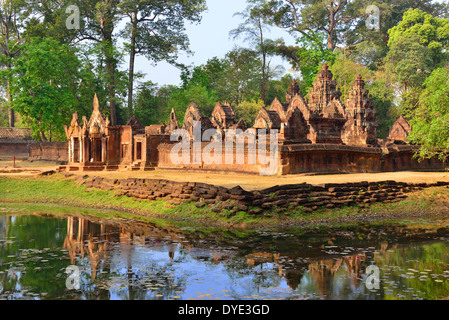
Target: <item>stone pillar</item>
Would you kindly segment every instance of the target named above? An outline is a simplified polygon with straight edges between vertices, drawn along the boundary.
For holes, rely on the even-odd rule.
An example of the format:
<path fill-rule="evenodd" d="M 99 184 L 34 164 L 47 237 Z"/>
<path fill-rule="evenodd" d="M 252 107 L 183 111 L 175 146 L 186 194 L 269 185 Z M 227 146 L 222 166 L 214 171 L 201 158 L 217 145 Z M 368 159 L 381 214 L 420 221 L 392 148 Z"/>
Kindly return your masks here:
<path fill-rule="evenodd" d="M 69 162 L 74 163 L 74 138 L 72 137 L 70 138 L 69 149 Z"/>
<path fill-rule="evenodd" d="M 83 140 L 81 136 L 79 139 L 79 161 L 80 163 L 84 163 L 84 155 L 83 144 Z"/>
<path fill-rule="evenodd" d="M 107 161 L 107 147 L 106 138 L 102 138 L 102 152 L 101 150 L 102 154 L 101 155 L 102 163 L 106 163 Z"/>

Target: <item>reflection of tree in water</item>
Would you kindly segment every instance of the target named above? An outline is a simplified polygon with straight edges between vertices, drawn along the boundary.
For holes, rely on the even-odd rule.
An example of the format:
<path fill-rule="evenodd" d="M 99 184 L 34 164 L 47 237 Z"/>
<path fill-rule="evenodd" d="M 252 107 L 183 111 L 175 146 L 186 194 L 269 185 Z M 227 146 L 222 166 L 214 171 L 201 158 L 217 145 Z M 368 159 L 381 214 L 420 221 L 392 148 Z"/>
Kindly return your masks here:
<path fill-rule="evenodd" d="M 235 299 L 240 299 L 243 297 L 249 297 L 260 294 L 262 290 L 279 286 L 282 280 L 280 273 L 282 269 L 278 263 L 279 254 L 275 254 L 262 252 L 254 252 L 242 256 L 234 257 L 227 262 L 223 267 L 231 282 L 236 285 L 229 288 L 229 295 Z"/>
<path fill-rule="evenodd" d="M 393 299 L 416 299 L 417 297 L 430 300 L 437 300 L 449 297 L 449 281 L 447 280 L 449 276 L 449 249 L 447 243 L 435 243 L 429 242 L 425 244 L 419 244 L 411 246 L 397 245 L 390 247 L 395 250 L 386 250 L 380 255 L 375 257 L 376 264 L 383 270 L 390 272 L 390 283 L 387 284 L 391 294 L 386 298 Z M 413 288 L 413 290 L 399 290 L 402 288 Z"/>
<path fill-rule="evenodd" d="M 12 298 L 16 295 L 20 296 L 23 290 L 31 288 L 34 293 L 45 293 L 49 296 L 58 296 L 62 295 L 65 289 L 65 282 L 57 280 L 61 269 L 63 269 L 70 264 L 59 257 L 43 263 L 48 254 L 55 254 L 45 248 L 61 248 L 65 234 L 65 221 L 62 219 L 47 219 L 32 215 L 24 216 L 20 216 L 6 217 L 3 221 L 7 226 L 2 228 L 7 232 L 0 237 L 11 239 L 0 246 L 0 266 L 2 285 L 0 290 L 0 294 L 7 298 Z"/>

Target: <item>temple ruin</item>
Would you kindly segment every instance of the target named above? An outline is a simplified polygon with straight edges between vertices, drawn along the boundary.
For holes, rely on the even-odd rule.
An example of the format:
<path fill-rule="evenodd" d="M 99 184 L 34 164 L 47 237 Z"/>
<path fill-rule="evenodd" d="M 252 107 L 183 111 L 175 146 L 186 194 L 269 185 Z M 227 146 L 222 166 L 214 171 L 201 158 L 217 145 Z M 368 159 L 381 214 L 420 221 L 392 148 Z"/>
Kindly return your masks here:
<path fill-rule="evenodd" d="M 268 108 L 262 108 L 256 118 L 254 124 L 250 125 L 238 120 L 231 104 L 218 102 L 214 109 L 210 118 L 202 114 L 197 104 L 193 102 L 188 106 L 181 126 L 173 108 L 167 124 L 144 127 L 135 116 L 124 126 L 110 126 L 109 120 L 102 115 L 99 106 L 98 99 L 95 95 L 92 116 L 88 121 L 84 116 L 80 122 L 77 112 L 74 114 L 70 127 L 66 127 L 69 160 L 66 171 L 128 170 L 150 170 L 159 169 L 227 172 L 258 173 L 264 164 L 251 161 L 249 154 L 251 147 L 247 146 L 243 151 L 236 149 L 232 150 L 234 159 L 242 152 L 244 161 L 231 163 L 174 163 L 169 155 L 179 140 L 171 141 L 170 135 L 178 129 L 184 129 L 190 136 L 192 146 L 194 136 L 195 124 L 201 124 L 201 133 L 214 128 L 219 134 L 225 137 L 231 131 L 255 132 L 259 144 L 259 132 L 276 133 L 278 143 L 277 174 L 282 175 L 314 172 L 319 173 L 335 173 L 374 172 L 405 170 L 440 170 L 444 168 L 444 164 L 436 159 L 430 159 L 419 162 L 413 157 L 419 147 L 407 144 L 407 137 L 412 128 L 402 116 L 391 128 L 389 136 L 384 139 L 377 139 L 377 128 L 376 107 L 361 75 L 357 75 L 347 100 L 343 103 L 341 99 L 342 94 L 328 66 L 324 63 L 307 97 L 301 95 L 298 84 L 294 80 L 288 90 L 285 104 L 276 98 Z M 201 141 L 201 151 L 205 150 L 205 141 Z"/>

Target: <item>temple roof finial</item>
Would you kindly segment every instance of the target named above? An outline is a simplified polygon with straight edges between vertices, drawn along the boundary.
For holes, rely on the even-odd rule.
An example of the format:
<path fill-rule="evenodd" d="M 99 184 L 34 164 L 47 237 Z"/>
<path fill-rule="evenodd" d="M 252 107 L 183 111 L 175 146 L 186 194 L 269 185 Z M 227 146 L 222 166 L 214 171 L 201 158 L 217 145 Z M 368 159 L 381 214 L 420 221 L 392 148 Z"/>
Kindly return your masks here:
<path fill-rule="evenodd" d="M 97 94 L 95 93 L 93 104 L 93 110 L 96 111 L 100 111 L 99 99 L 98 98 Z"/>

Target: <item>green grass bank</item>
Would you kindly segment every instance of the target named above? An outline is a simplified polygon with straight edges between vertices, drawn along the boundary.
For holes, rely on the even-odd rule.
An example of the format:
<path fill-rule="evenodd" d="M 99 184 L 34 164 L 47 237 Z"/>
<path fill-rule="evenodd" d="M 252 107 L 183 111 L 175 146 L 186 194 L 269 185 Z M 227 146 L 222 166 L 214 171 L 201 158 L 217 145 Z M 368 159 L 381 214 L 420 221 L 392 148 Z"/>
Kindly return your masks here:
<path fill-rule="evenodd" d="M 449 187 L 434 187 L 411 193 L 407 198 L 395 203 L 378 203 L 367 205 L 347 206 L 330 209 L 322 208 L 313 212 L 306 212 L 300 207 L 291 208 L 287 210 L 265 210 L 262 214 L 252 215 L 245 212 L 232 212 L 225 210 L 219 213 L 213 212 L 210 207 L 198 208 L 192 203 L 175 204 L 165 200 L 151 201 L 138 201 L 126 196 L 120 196 L 116 190 L 106 190 L 88 189 L 74 180 L 59 174 L 50 176 L 28 177 L 18 177 L 0 176 L 0 214 L 25 214 L 34 213 L 60 215 L 67 215 L 75 213 L 79 215 L 111 219 L 119 218 L 154 224 L 163 227 L 190 228 L 210 231 L 228 229 L 289 228 L 323 225 L 332 225 L 382 221 L 413 217 L 443 216 L 449 214 Z"/>

